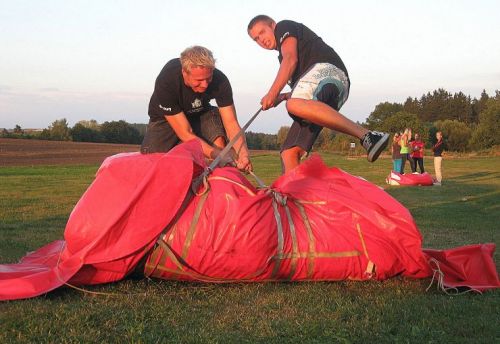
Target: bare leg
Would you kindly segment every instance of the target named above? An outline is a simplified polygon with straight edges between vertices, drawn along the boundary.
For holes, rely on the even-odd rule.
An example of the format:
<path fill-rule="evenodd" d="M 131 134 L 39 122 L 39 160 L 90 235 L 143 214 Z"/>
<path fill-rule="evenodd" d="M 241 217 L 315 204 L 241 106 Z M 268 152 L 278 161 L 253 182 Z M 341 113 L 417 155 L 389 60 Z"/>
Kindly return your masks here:
<path fill-rule="evenodd" d="M 292 98 L 287 101 L 286 107 L 289 112 L 295 115 L 318 125 L 326 127 L 361 139 L 368 131 L 368 130 L 347 118 L 331 107 L 317 100 L 309 100 L 296 98 Z"/>
<path fill-rule="evenodd" d="M 290 148 L 283 151 L 282 150 L 281 157 L 283 165 L 283 173 L 286 173 L 296 167 L 300 164 L 300 159 L 305 152 L 304 150 L 299 147 L 295 146 L 295 147 Z"/>

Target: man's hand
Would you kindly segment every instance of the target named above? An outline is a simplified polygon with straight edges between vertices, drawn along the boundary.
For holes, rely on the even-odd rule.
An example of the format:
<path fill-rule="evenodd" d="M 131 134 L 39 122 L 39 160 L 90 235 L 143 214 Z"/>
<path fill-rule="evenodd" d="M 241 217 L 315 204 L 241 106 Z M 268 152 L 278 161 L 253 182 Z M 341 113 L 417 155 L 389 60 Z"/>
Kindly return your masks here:
<path fill-rule="evenodd" d="M 271 108 L 275 106 L 276 105 L 274 105 L 278 96 L 279 95 L 272 92 L 269 92 L 261 99 L 261 103 L 260 101 L 263 110 L 266 110 Z"/>
<path fill-rule="evenodd" d="M 283 93 L 276 95 L 275 96 L 273 92 L 268 92 L 262 99 L 261 101 L 262 109 L 266 110 L 270 108 L 278 106 L 281 102 L 290 98 L 291 93 Z"/>
<path fill-rule="evenodd" d="M 249 156 L 241 156 L 237 159 L 236 166 L 240 171 L 247 173 L 251 171 L 253 171 L 253 167 L 248 157 Z"/>

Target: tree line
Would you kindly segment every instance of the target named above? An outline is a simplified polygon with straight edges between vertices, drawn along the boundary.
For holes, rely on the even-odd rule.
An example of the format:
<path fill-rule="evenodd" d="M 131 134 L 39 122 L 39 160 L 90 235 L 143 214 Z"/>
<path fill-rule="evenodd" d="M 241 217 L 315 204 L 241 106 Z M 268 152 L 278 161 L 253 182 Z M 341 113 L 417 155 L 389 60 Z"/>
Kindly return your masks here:
<path fill-rule="evenodd" d="M 494 96 L 489 96 L 484 89 L 479 99 L 472 99 L 461 92 L 452 94 L 443 89 L 439 89 L 423 95 L 418 99 L 409 97 L 404 103 L 393 103 L 387 102 L 379 103 L 367 119 L 365 126 L 371 129 L 394 133 L 399 132 L 408 127 L 413 129 L 413 133 L 419 133 L 429 147 L 435 142 L 435 133 L 441 130 L 449 148 L 453 151 L 463 151 L 487 149 L 495 146 L 500 145 L 500 137 L 497 133 L 500 128 L 500 91 L 496 90 Z"/>
<path fill-rule="evenodd" d="M 461 92 L 451 94 L 442 88 L 423 95 L 419 98 L 408 97 L 404 103 L 380 102 L 361 125 L 370 129 L 393 133 L 399 132 L 408 127 L 413 129 L 413 133 L 419 133 L 428 147 L 434 144 L 436 131 L 442 131 L 448 147 L 451 151 L 462 151 L 488 149 L 500 144 L 500 111 L 500 91 L 495 91 L 495 96 L 489 96 L 484 89 L 479 99 L 473 99 Z M 123 120 L 105 122 L 101 124 L 94 120 L 81 120 L 71 128 L 65 118 L 55 121 L 47 128 L 39 132 L 26 132 L 18 125 L 11 131 L 5 129 L 0 133 L 1 137 L 27 138 L 53 140 L 66 140 L 80 142 L 99 142 L 129 144 L 141 144 L 146 130 L 147 124 L 130 124 Z M 313 149 L 341 152 L 362 153 L 362 149 L 356 140 L 349 136 L 327 129 L 322 129 Z M 279 149 L 285 139 L 290 127 L 282 126 L 276 134 L 257 133 L 250 131 L 245 134 L 249 149 L 270 150 Z M 355 142 L 355 149 L 351 144 Z"/>
<path fill-rule="evenodd" d="M 144 136 L 147 124 L 130 124 L 123 120 L 117 121 L 107 121 L 101 124 L 94 120 L 81 120 L 72 127 L 69 126 L 67 120 L 64 118 L 55 121 L 48 127 L 39 132 L 24 130 L 18 125 L 11 131 L 4 129 L 0 136 L 4 137 L 48 140 L 65 141 L 86 142 L 107 143 L 132 144 L 140 144 Z"/>

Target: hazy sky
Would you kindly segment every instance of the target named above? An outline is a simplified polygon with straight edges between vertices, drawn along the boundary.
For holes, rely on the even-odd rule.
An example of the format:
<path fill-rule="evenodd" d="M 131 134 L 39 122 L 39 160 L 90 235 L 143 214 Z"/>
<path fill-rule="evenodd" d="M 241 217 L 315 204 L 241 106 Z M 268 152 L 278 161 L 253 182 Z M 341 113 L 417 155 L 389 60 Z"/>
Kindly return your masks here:
<path fill-rule="evenodd" d="M 350 1 L 277 1 L 157 0 L 130 1 L 92 0 L 0 0 L 0 127 L 13 128 L 17 123 L 23 128 L 46 128 L 56 119 L 66 118 L 71 126 L 80 120 L 96 119 L 99 123 L 122 119 L 132 123 L 147 123 L 147 108 L 154 82 L 163 65 L 190 45 L 203 45 L 212 50 L 217 60 L 217 65 L 229 78 L 232 83 L 236 108 L 241 125 L 259 108 L 259 101 L 268 90 L 278 68 L 277 53 L 261 49 L 247 36 L 246 27 L 249 20 L 257 14 L 268 14 L 276 20 L 289 19 L 304 23 L 338 52 L 348 69 L 352 83 L 350 96 L 342 112 L 353 120 L 364 121 L 376 104 L 384 101 L 403 102 L 408 96 L 419 97 L 424 93 L 441 87 L 451 92 L 460 91 L 477 98 L 484 88 L 491 96 L 500 86 L 500 1 L 490 0 Z M 274 133 L 283 125 L 291 123 L 282 105 L 277 109 L 263 112 L 249 130 L 260 132 Z"/>

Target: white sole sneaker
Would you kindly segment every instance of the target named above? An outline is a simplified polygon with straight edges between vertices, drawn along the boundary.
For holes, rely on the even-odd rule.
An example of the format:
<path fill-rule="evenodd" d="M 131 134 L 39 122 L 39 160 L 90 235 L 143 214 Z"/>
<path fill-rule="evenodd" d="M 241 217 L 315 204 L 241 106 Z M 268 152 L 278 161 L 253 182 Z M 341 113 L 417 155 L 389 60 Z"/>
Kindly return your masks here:
<path fill-rule="evenodd" d="M 377 160 L 377 159 L 381 153 L 387 146 L 389 139 L 389 134 L 385 133 L 382 137 L 372 148 L 368 154 L 367 158 L 369 162 L 373 162 Z"/>

